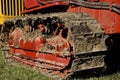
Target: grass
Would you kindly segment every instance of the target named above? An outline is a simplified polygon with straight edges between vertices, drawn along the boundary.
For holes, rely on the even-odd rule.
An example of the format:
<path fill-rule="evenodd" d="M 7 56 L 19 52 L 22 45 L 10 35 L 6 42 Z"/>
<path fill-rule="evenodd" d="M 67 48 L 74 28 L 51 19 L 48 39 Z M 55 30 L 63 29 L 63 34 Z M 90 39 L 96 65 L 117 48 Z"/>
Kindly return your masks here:
<path fill-rule="evenodd" d="M 17 65 L 19 64 L 12 65 L 8 63 L 5 62 L 4 57 L 2 53 L 1 51 L 0 54 L 0 80 L 54 80 L 43 75 L 39 72 L 32 70 L 29 68 L 24 67 L 21 65 Z M 118 72 L 113 74 L 100 76 L 101 77 L 94 77 L 86 78 L 82 79 L 84 78 L 78 78 L 74 80 L 120 80 L 120 73 L 118 70 Z"/>
<path fill-rule="evenodd" d="M 109 75 L 99 77 L 95 78 L 91 78 L 87 80 L 120 80 L 120 72 L 119 72 Z"/>
<path fill-rule="evenodd" d="M 117 72 L 109 74 L 103 74 L 105 75 L 102 74 L 98 76 L 99 75 L 91 75 L 91 77 L 89 72 L 87 73 L 83 74 L 85 73 L 79 74 L 79 73 L 76 74 L 80 76 L 76 76 L 73 80 L 120 80 L 120 71 Z M 84 74 L 84 78 L 83 75 Z M 88 76 L 89 76 L 89 77 L 88 78 Z"/>
<path fill-rule="evenodd" d="M 3 54 L 0 52 L 0 80 L 52 80 L 52 79 L 45 76 L 41 74 L 39 74 L 41 73 L 36 71 L 29 69 L 31 68 L 26 68 L 20 65 L 14 64 L 16 65 L 11 65 L 5 62 Z"/>

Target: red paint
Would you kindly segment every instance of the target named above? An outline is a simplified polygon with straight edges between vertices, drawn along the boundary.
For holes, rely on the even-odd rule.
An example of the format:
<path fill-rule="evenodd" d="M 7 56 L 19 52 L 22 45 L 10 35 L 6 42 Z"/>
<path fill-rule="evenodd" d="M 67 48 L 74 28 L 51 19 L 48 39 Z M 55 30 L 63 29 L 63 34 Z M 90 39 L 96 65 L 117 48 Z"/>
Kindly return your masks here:
<path fill-rule="evenodd" d="M 107 2 L 112 3 L 116 3 L 120 4 L 120 1 L 118 0 L 100 0 L 100 2 Z"/>
<path fill-rule="evenodd" d="M 34 48 L 34 40 L 26 39 L 28 40 L 24 40 L 24 49 L 33 50 Z"/>
<path fill-rule="evenodd" d="M 94 9 L 88 8 L 77 6 L 69 5 L 69 2 L 62 1 L 60 2 L 56 2 L 49 4 L 48 4 L 34 8 L 27 10 L 26 10 L 23 12 L 21 13 L 28 13 L 40 10 L 42 11 L 42 9 L 45 9 L 51 7 L 57 7 L 59 5 L 63 6 L 64 5 L 69 6 L 69 7 L 66 12 L 83 12 L 87 13 L 93 17 L 102 25 L 101 28 L 104 29 L 105 33 L 108 34 L 114 34 L 118 33 L 116 34 L 120 33 L 120 22 L 119 24 L 120 20 L 120 15 L 113 11 L 110 10 L 112 9 L 106 10 Z M 120 7 L 120 1 L 118 0 L 89 0 L 89 2 L 98 2 L 96 1 L 103 2 L 107 2 L 112 8 L 112 5 L 113 3 L 119 5 Z M 25 1 L 27 5 L 27 0 L 25 0 Z M 46 3 L 48 0 L 45 0 Z M 36 2 L 35 0 L 34 2 Z M 29 3 L 28 5 L 30 5 Z"/>
<path fill-rule="evenodd" d="M 44 63 L 55 65 L 53 66 L 58 66 L 62 68 L 68 66 L 70 59 L 70 57 L 64 56 L 66 57 L 61 56 L 61 51 L 66 48 L 68 49 L 69 53 L 70 53 L 69 49 L 70 47 L 67 41 L 63 38 L 59 36 L 55 36 L 58 37 L 56 41 L 55 42 L 52 38 L 48 40 L 44 40 L 43 38 L 37 38 L 34 40 L 28 40 L 30 39 L 25 40 L 21 39 L 14 41 L 10 43 L 10 51 L 15 54 L 18 55 L 18 54 L 23 55 L 36 60 L 42 62 L 46 62 Z M 36 11 L 36 12 L 45 9 L 52 7 L 63 6 L 68 6 L 68 10 L 67 8 L 66 12 L 84 12 L 88 14 L 97 20 L 99 24 L 100 24 L 102 29 L 104 30 L 106 34 L 119 34 L 120 32 L 120 15 L 117 13 L 113 11 L 111 11 L 111 7 L 109 10 L 95 9 L 82 7 L 78 6 L 70 5 L 69 2 L 62 1 L 60 2 L 56 2 L 44 5 L 39 4 L 37 1 L 38 0 L 24 0 L 25 4 L 25 6 L 26 10 L 23 12 L 21 13 L 32 13 Z M 39 50 L 44 44 L 48 44 L 55 47 L 55 51 L 51 53 L 39 51 Z M 110 4 L 110 6 L 114 3 L 118 5 L 120 5 L 120 1 L 118 0 L 89 0 L 90 2 L 94 2 L 98 1 L 102 2 L 106 2 Z M 13 43 L 19 45 L 17 48 L 13 45 L 12 45 Z M 61 43 L 63 43 L 64 44 L 60 46 L 57 44 L 61 41 Z M 44 1 L 49 1 L 47 0 L 41 0 Z M 15 33 L 14 37 L 16 35 Z"/>
<path fill-rule="evenodd" d="M 24 48 L 24 41 L 25 40 L 21 39 L 19 41 L 19 46 L 20 48 Z"/>
<path fill-rule="evenodd" d="M 45 40 L 41 37 L 42 38 L 37 37 L 35 40 L 34 45 L 34 47 L 35 45 L 34 50 L 37 51 L 42 47 L 43 44 L 44 46 Z"/>
<path fill-rule="evenodd" d="M 11 45 L 10 47 L 10 52 L 15 53 L 15 47 L 14 49 Z"/>
<path fill-rule="evenodd" d="M 116 34 L 120 33 L 120 22 L 119 24 L 120 20 L 120 15 L 116 13 L 109 10 L 105 10 L 91 9 L 83 8 L 82 6 L 81 11 L 81 12 L 85 12 L 92 16 L 93 17 L 98 21 L 98 24 L 99 22 L 101 26 L 104 30 L 106 34 L 115 34 L 118 33 Z"/>
<path fill-rule="evenodd" d="M 61 54 L 62 54 L 61 51 L 65 48 L 69 50 L 70 47 L 67 41 L 68 40 L 66 40 L 60 36 L 56 36 L 56 37 L 49 39 L 46 41 L 41 37 L 42 38 L 38 37 L 34 40 L 26 39 L 28 40 L 20 39 L 19 42 L 19 46 L 16 48 L 13 44 L 13 47 L 10 43 L 11 48 L 10 46 L 10 50 L 14 55 L 21 56 L 28 57 L 28 58 L 36 60 L 40 62 L 45 62 L 47 64 L 51 64 L 51 68 L 52 67 L 54 68 L 56 65 L 56 68 L 61 69 L 62 69 L 68 65 L 70 60 L 70 57 L 62 57 Z M 45 52 L 40 51 L 39 49 L 43 47 L 42 45 L 45 45 L 43 44 L 48 44 L 52 46 L 55 46 L 56 51 L 55 51 L 52 53 L 49 52 L 49 54 L 47 51 Z M 61 44 L 64 44 L 60 46 L 58 44 L 60 40 Z M 57 40 L 54 40 L 54 38 L 56 39 L 57 37 Z M 53 64 L 54 66 L 52 66 Z"/>
<path fill-rule="evenodd" d="M 46 5 L 41 6 L 29 9 L 27 9 L 24 11 L 20 13 L 25 14 L 33 12 L 34 14 L 35 11 L 39 11 L 39 10 L 51 7 L 55 7 L 59 5 L 64 6 L 66 6 L 70 3 L 62 2 L 57 2 L 53 3 Z M 28 5 L 30 4 L 25 3 Z M 27 0 L 25 0 L 25 1 L 26 1 Z"/>
<path fill-rule="evenodd" d="M 36 1 L 38 0 L 24 0 L 24 5 L 26 9 L 29 9 L 34 8 L 39 6 L 38 2 Z"/>
<path fill-rule="evenodd" d="M 14 48 L 15 50 L 14 54 L 18 56 L 25 55 L 25 54 L 24 50 Z"/>
<path fill-rule="evenodd" d="M 68 65 L 70 60 L 70 59 L 71 58 L 67 57 L 62 58 L 64 57 L 59 57 L 55 55 L 51 54 L 39 53 L 38 52 L 37 59 L 36 60 L 47 63 L 59 66 L 64 67 Z"/>

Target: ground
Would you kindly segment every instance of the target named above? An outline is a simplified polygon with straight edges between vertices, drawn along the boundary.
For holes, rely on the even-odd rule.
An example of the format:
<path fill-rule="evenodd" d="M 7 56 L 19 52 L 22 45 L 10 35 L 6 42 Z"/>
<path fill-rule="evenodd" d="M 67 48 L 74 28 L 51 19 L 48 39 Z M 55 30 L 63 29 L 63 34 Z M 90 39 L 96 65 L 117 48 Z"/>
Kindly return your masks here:
<path fill-rule="evenodd" d="M 29 67 L 25 67 L 21 65 L 17 64 L 14 64 L 14 65 L 10 63 L 8 63 L 5 61 L 3 53 L 0 51 L 0 80 L 54 80 L 51 78 L 49 78 L 43 75 L 39 72 L 35 70 L 31 70 L 31 68 Z M 95 76 L 91 75 L 93 76 L 85 78 L 84 77 L 74 78 L 74 80 L 120 80 L 120 71 L 119 70 L 115 73 L 107 75 Z M 81 76 L 83 75 L 78 75 Z M 88 72 L 87 74 L 89 74 Z"/>

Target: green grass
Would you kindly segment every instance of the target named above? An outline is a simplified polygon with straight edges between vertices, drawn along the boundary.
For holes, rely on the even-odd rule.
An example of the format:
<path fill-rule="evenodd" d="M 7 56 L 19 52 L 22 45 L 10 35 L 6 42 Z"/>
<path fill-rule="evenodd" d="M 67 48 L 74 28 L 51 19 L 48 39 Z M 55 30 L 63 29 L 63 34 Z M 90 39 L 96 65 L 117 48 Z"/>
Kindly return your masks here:
<path fill-rule="evenodd" d="M 95 78 L 91 78 L 87 80 L 120 80 L 120 72 L 119 72 L 109 75 L 104 76 Z"/>
<path fill-rule="evenodd" d="M 54 80 L 43 75 L 39 72 L 34 70 L 31 70 L 31 68 L 28 68 L 18 64 L 13 64 L 15 65 L 11 64 L 5 62 L 3 54 L 0 52 L 0 80 Z M 101 76 L 99 77 L 92 77 L 88 79 L 82 79 L 80 78 L 75 80 L 120 80 L 120 73 L 118 70 L 118 72 L 113 74 Z M 56 78 L 55 80 L 57 80 Z"/>
<path fill-rule="evenodd" d="M 82 74 L 77 73 L 77 75 L 80 75 L 78 76 L 73 78 L 76 80 L 120 80 L 120 71 L 118 71 L 118 72 L 104 75 L 99 75 L 99 78 L 98 76 L 90 75 L 92 76 L 88 75 L 91 73 L 85 73 L 85 76 L 83 78 Z M 89 76 L 89 77 L 88 78 L 88 76 Z M 94 76 L 94 77 L 93 78 L 93 76 Z"/>
<path fill-rule="evenodd" d="M 29 69 L 31 68 L 26 68 L 22 66 L 17 64 L 13 65 L 5 62 L 4 57 L 3 59 L 3 55 L 0 51 L 0 80 L 52 80 L 52 79 L 45 76 L 36 71 Z"/>

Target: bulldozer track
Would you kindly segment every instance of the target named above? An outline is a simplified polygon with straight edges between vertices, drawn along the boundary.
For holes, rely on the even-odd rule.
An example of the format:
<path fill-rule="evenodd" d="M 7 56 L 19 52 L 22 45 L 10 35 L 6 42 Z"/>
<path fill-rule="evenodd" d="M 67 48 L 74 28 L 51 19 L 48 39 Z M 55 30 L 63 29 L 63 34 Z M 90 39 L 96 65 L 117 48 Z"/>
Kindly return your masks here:
<path fill-rule="evenodd" d="M 11 57 L 9 58 L 14 58 L 16 60 L 20 61 L 20 62 L 33 67 L 35 66 L 36 68 L 40 70 L 40 72 L 51 77 L 56 78 L 56 77 L 60 79 L 68 75 L 72 74 L 72 72 L 76 72 L 71 70 L 75 70 L 78 71 L 76 69 L 80 70 L 84 70 L 84 68 L 81 68 L 81 66 L 74 67 L 75 65 L 79 65 L 83 64 L 82 67 L 85 67 L 87 64 L 87 67 L 85 69 L 90 68 L 94 68 L 94 66 L 101 67 L 101 65 L 103 66 L 104 61 L 103 59 L 105 55 L 101 56 L 102 55 L 98 56 L 97 53 L 95 55 L 97 56 L 92 55 L 82 58 L 78 56 L 90 54 L 89 53 L 93 53 L 101 51 L 102 54 L 102 51 L 106 51 L 105 40 L 108 37 L 101 28 L 101 25 L 92 17 L 85 13 L 68 13 L 64 12 L 66 13 L 53 13 L 42 15 L 32 15 L 21 17 L 16 18 L 13 20 L 14 19 L 7 20 L 10 21 L 14 22 L 18 19 L 22 19 L 23 20 L 25 18 L 32 18 L 33 21 L 37 18 L 39 17 L 44 19 L 48 17 L 50 17 L 57 16 L 61 18 L 67 28 L 71 30 L 68 34 L 71 34 L 67 37 L 68 39 L 68 41 L 73 40 L 74 42 L 74 54 L 71 55 L 75 58 L 73 58 L 74 66 L 70 66 L 74 68 L 68 69 L 62 70 L 57 70 L 46 67 L 50 64 L 47 64 L 35 61 L 31 59 L 27 59 L 23 57 L 21 57 L 14 55 L 10 55 Z M 94 60 L 95 59 L 96 59 L 99 58 L 98 62 L 100 62 L 100 66 L 96 65 L 98 64 L 95 65 L 92 63 L 97 63 Z M 78 60 L 83 61 L 81 64 Z M 89 68 L 88 65 L 90 64 L 92 64 Z M 89 60 L 92 62 L 90 62 L 85 60 Z M 100 61 L 101 59 L 101 63 Z M 85 61 L 87 62 L 84 62 Z"/>
<path fill-rule="evenodd" d="M 17 63 L 17 64 L 25 66 L 26 68 L 29 67 L 36 71 L 36 70 L 43 74 L 44 75 L 45 75 L 52 79 L 56 79 L 57 77 L 58 80 L 62 80 L 66 78 L 64 77 L 69 73 L 71 72 L 68 70 L 67 70 L 63 72 L 64 71 L 53 70 L 49 68 L 44 67 L 49 65 L 47 64 L 41 63 L 37 61 L 35 61 L 21 57 L 15 56 L 16 55 L 11 55 L 11 54 L 6 52 L 5 54 L 4 52 L 6 60 L 9 64 L 10 61 L 12 61 L 12 63 Z"/>

